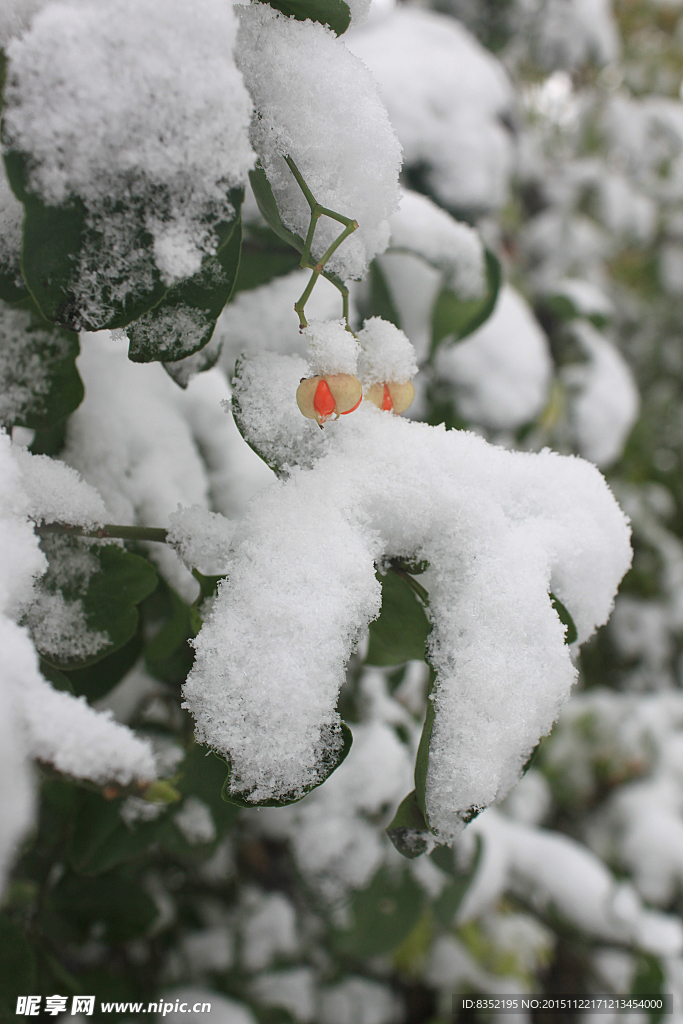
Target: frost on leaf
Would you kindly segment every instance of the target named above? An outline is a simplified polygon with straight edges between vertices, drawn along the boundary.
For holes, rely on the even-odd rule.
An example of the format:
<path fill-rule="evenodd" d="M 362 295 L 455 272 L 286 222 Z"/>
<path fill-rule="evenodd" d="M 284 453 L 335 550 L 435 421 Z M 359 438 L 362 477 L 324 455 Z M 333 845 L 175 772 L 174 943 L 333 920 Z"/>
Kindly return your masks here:
<path fill-rule="evenodd" d="M 470 816 L 509 791 L 540 737 L 548 732 L 576 676 L 565 641 L 565 629 L 548 598 L 551 591 L 571 613 L 581 643 L 610 615 L 615 590 L 631 559 L 628 525 L 597 469 L 581 459 L 504 451 L 471 434 L 405 421 L 363 402 L 355 414 L 326 425 L 324 445 L 313 449 L 308 440 L 322 431 L 301 417 L 298 443 L 282 429 L 294 411 L 279 409 L 281 397 L 300 374 L 298 360 L 266 355 L 249 362 L 249 386 L 238 387 L 241 426 L 251 443 L 249 424 L 267 423 L 272 461 L 291 464 L 302 451 L 300 468 L 261 494 L 235 532 L 229 585 L 221 587 L 213 612 L 196 640 L 196 662 L 185 688 L 185 702 L 196 718 L 198 737 L 232 761 L 232 789 L 256 801 L 301 793 L 319 777 L 324 751 L 338 733 L 337 697 L 349 656 L 368 624 L 379 613 L 380 593 L 374 567 L 391 557 L 430 563 L 421 581 L 428 592 L 432 626 L 427 655 L 436 672 L 425 796 L 428 824 L 442 839 L 454 835 Z"/>
<path fill-rule="evenodd" d="M 284 225 L 305 239 L 311 210 L 284 157 L 291 156 L 318 203 L 358 222 L 359 227 L 329 260 L 326 268 L 345 279 L 361 277 L 373 256 L 385 249 L 389 239 L 388 219 L 398 203 L 398 173 L 401 161 L 400 148 L 375 84 L 365 66 L 322 24 L 286 19 L 265 4 L 255 3 L 240 9 L 238 62 L 256 109 L 250 137 L 271 185 Z M 318 260 L 341 231 L 341 224 L 322 216 L 316 229 L 312 255 Z"/>
<path fill-rule="evenodd" d="M 251 110 L 249 97 L 231 57 L 238 24 L 230 4 L 201 0 L 190 9 L 178 0 L 116 0 L 111 3 L 51 3 L 36 15 L 28 32 L 9 43 L 4 122 L 7 167 L 15 191 L 26 207 L 24 272 L 45 315 L 71 330 L 125 325 L 160 299 L 169 286 L 196 273 L 206 257 L 215 254 L 223 227 L 236 215 L 233 190 L 243 185 L 254 160 L 247 133 Z M 52 249 L 46 249 L 43 236 L 50 227 Z M 53 277 L 44 273 L 47 259 Z"/>

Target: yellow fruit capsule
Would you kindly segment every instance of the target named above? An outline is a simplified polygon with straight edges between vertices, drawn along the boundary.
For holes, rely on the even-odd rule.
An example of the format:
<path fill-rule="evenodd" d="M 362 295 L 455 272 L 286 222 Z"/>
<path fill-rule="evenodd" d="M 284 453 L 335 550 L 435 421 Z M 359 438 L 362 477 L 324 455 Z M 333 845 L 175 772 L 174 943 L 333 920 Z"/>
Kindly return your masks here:
<path fill-rule="evenodd" d="M 354 411 L 360 404 L 362 397 L 362 387 L 357 377 L 349 374 L 335 374 L 323 376 L 316 376 L 302 379 L 297 391 L 296 398 L 299 409 L 305 417 L 313 419 L 322 427 L 325 422 Z"/>
<path fill-rule="evenodd" d="M 411 380 L 403 383 L 389 382 L 375 384 L 365 389 L 364 397 L 383 410 L 400 414 L 407 410 L 414 400 L 415 390 Z"/>

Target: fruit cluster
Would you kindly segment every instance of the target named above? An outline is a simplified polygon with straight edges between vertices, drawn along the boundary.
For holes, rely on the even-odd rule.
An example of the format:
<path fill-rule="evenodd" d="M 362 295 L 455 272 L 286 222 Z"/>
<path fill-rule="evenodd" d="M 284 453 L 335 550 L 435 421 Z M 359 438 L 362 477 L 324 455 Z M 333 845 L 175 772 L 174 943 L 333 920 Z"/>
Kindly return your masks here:
<path fill-rule="evenodd" d="M 364 393 L 361 383 L 355 375 L 343 373 L 338 373 L 321 376 L 317 375 L 302 379 L 296 394 L 298 407 L 304 416 L 315 420 L 322 427 L 324 423 L 355 411 L 364 397 L 382 410 L 400 414 L 409 408 L 414 398 L 415 390 L 411 381 L 401 382 L 390 381 L 369 386 Z"/>

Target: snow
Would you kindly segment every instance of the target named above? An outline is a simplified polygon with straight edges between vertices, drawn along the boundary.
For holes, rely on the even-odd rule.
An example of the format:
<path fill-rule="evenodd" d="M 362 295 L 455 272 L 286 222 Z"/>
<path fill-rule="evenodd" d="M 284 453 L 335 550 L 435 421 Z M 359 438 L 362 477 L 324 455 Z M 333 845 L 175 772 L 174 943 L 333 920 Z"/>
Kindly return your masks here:
<path fill-rule="evenodd" d="M 306 238 L 311 210 L 284 157 L 292 158 L 318 204 L 357 221 L 359 227 L 333 255 L 326 267 L 344 279 L 362 277 L 371 258 L 386 248 L 389 238 L 388 219 L 398 204 L 398 174 L 401 160 L 400 147 L 370 73 L 333 33 L 319 23 L 286 18 L 263 3 L 241 7 L 238 62 L 256 109 L 250 137 L 271 185 L 285 226 Z M 337 222 L 323 216 L 318 223 L 311 253 L 318 260 L 344 228 Z"/>
<path fill-rule="evenodd" d="M 307 340 L 311 375 L 353 374 L 357 373 L 357 365 L 360 352 L 359 344 L 353 334 L 348 331 L 343 320 L 309 321 L 308 327 L 304 328 L 302 333 Z"/>
<path fill-rule="evenodd" d="M 462 25 L 450 17 L 414 7 L 400 6 L 386 16 L 348 35 L 348 46 L 366 64 L 377 79 L 393 125 L 403 147 L 406 166 L 422 168 L 430 191 L 446 208 L 492 210 L 504 204 L 513 161 L 512 138 L 499 119 L 512 110 L 512 87 L 502 66 Z"/>
<path fill-rule="evenodd" d="M 280 1007 L 289 1011 L 299 1024 L 311 1024 L 315 1019 L 315 981 L 313 971 L 307 967 L 300 967 L 295 969 L 276 971 L 262 974 L 253 980 L 250 987 L 252 995 L 260 1002 L 267 1006 Z"/>
<path fill-rule="evenodd" d="M 393 324 L 377 316 L 364 321 L 363 329 L 356 335 L 362 350 L 359 362 L 358 372 L 359 378 L 364 386 L 389 382 L 404 383 L 408 381 L 416 374 L 418 369 L 415 357 L 415 350 L 403 332 Z"/>
<path fill-rule="evenodd" d="M 12 274 L 17 284 L 22 284 L 19 262 L 20 258 L 21 234 L 23 215 L 23 208 L 11 191 L 3 168 L 0 168 L 0 274 Z"/>
<path fill-rule="evenodd" d="M 192 845 L 213 842 L 216 838 L 216 827 L 209 807 L 196 796 L 191 795 L 186 798 L 180 811 L 176 812 L 173 817 L 174 823 L 188 843 Z"/>
<path fill-rule="evenodd" d="M 6 145 L 30 156 L 30 188 L 49 205 L 64 203 L 74 194 L 84 202 L 89 228 L 106 232 L 96 269 L 89 263 L 95 252 L 83 255 L 78 276 L 86 323 L 111 316 L 107 294 L 101 294 L 104 273 L 116 276 L 115 300 L 132 299 L 157 270 L 167 286 L 198 271 L 203 257 L 215 251 L 214 223 L 231 218 L 234 212 L 227 190 L 243 184 L 254 159 L 248 139 L 251 104 L 240 75 L 230 57 L 238 26 L 231 5 L 212 0 L 198 0 L 191 12 L 181 0 L 113 0 L 108 4 L 66 1 L 48 4 L 34 18 L 29 31 L 6 47 L 9 60 L 4 116 Z M 153 259 L 139 249 L 140 222 L 153 237 Z M 115 217 L 111 211 L 117 200 L 123 204 Z"/>
<path fill-rule="evenodd" d="M 578 315 L 587 318 L 594 316 L 599 316 L 609 320 L 614 315 L 614 307 L 611 301 L 601 288 L 593 282 L 574 278 L 564 278 L 555 283 L 550 293 L 567 298 L 574 306 Z"/>
<path fill-rule="evenodd" d="M 616 346 L 588 323 L 574 323 L 572 327 L 572 334 L 588 357 L 588 362 L 566 366 L 562 372 L 562 379 L 570 390 L 570 419 L 573 436 L 582 455 L 600 467 L 609 466 L 621 456 L 629 434 L 639 416 L 640 402 L 638 390 L 631 370 Z"/>
<path fill-rule="evenodd" d="M 403 1006 L 390 987 L 373 980 L 351 975 L 339 984 L 321 991 L 318 1018 L 321 1024 L 394 1024 L 403 1018 Z"/>
<path fill-rule="evenodd" d="M 219 513 L 214 513 L 197 504 L 188 508 L 180 508 L 169 516 L 169 530 L 166 541 L 176 550 L 189 569 L 196 568 L 205 575 L 217 575 L 228 570 L 230 546 L 234 532 L 234 524 Z"/>
<path fill-rule="evenodd" d="M 12 454 L 22 473 L 22 484 L 29 501 L 27 515 L 37 523 L 64 523 L 95 529 L 102 526 L 105 522 L 106 510 L 102 499 L 95 489 L 83 481 L 75 470 L 59 460 L 42 455 L 32 455 L 25 449 L 13 445 Z"/>
<path fill-rule="evenodd" d="M 41 409 L 42 401 L 50 389 L 52 370 L 51 362 L 65 357 L 68 351 L 68 343 L 65 336 L 35 325 L 35 317 L 27 310 L 12 307 L 0 299 L 0 422 L 10 424 L 30 413 Z"/>
<path fill-rule="evenodd" d="M 86 335 L 78 365 L 86 387 L 86 398 L 69 420 L 63 460 L 78 470 L 86 481 L 97 488 L 105 502 L 108 522 L 165 527 L 179 506 L 213 508 L 230 516 L 238 515 L 247 499 L 270 477 L 239 436 L 220 403 L 230 400 L 230 389 L 220 370 L 209 371 L 192 380 L 185 391 L 178 388 L 159 364 L 132 364 L 122 349 L 105 334 Z M 168 545 L 150 544 L 150 555 L 170 583 L 191 602 L 197 597 L 198 585 Z"/>
<path fill-rule="evenodd" d="M 244 897 L 246 919 L 242 927 L 242 940 L 241 959 L 242 965 L 248 972 L 260 971 L 271 966 L 278 957 L 290 957 L 299 951 L 299 940 L 297 935 L 296 914 L 292 903 L 281 893 L 264 894 L 247 887 Z"/>
<path fill-rule="evenodd" d="M 310 271 L 295 271 L 255 289 L 239 292 L 226 307 L 218 320 L 212 341 L 222 345 L 221 364 L 229 376 L 233 374 L 236 359 L 241 355 L 255 353 L 265 349 L 286 354 L 305 354 L 306 342 L 299 329 L 299 319 L 294 310 L 294 304 L 303 292 L 310 277 Z M 340 292 L 330 283 L 322 277 L 316 284 L 306 307 L 306 317 L 312 321 L 322 321 L 338 318 L 342 309 Z"/>
<path fill-rule="evenodd" d="M 389 251 L 405 250 L 418 255 L 443 273 L 445 285 L 453 290 L 462 299 L 481 298 L 485 291 L 485 275 L 484 252 L 480 236 L 472 227 L 456 220 L 425 196 L 410 190 L 403 190 L 399 210 L 390 217 L 391 237 Z"/>
<path fill-rule="evenodd" d="M 463 341 L 450 346 L 446 343 L 439 348 L 435 361 L 437 375 L 453 386 L 456 408 L 464 420 L 500 430 L 513 429 L 531 421 L 541 412 L 547 400 L 553 365 L 547 338 L 523 296 L 508 283 L 501 288 L 493 314 L 480 328 Z"/>
<path fill-rule="evenodd" d="M 676 956 L 683 950 L 683 927 L 677 918 L 646 909 L 629 883 L 618 882 L 600 859 L 576 841 L 561 834 L 506 821 L 498 812 L 489 809 L 471 824 L 469 832 L 483 836 L 484 858 L 475 879 L 458 911 L 457 920 L 463 922 L 479 914 L 485 905 L 492 905 L 506 887 L 541 912 L 551 907 L 569 924 L 583 933 L 605 941 L 634 944 L 638 948 L 656 955 Z"/>
<path fill-rule="evenodd" d="M 421 578 L 430 595 L 430 658 L 438 673 L 427 791 L 429 822 L 442 836 L 457 833 L 461 814 L 499 799 L 509 790 L 538 739 L 549 730 L 575 678 L 562 627 L 547 597 L 551 589 L 572 613 L 581 643 L 609 616 L 616 588 L 631 559 L 628 526 L 599 473 L 589 463 L 549 453 L 513 453 L 491 447 L 480 438 L 387 416 L 366 402 L 352 415 L 325 427 L 326 446 L 316 460 L 302 431 L 304 467 L 260 494 L 235 532 L 229 587 L 222 586 L 212 612 L 195 642 L 197 657 L 184 691 L 186 705 L 195 716 L 198 738 L 232 760 L 232 788 L 255 800 L 299 794 L 319 780 L 324 761 L 339 745 L 336 699 L 347 659 L 368 623 L 379 611 L 379 589 L 373 565 L 387 556 L 427 559 L 431 569 Z M 268 374 L 253 388 L 239 393 L 250 422 L 273 422 L 273 397 L 298 376 L 297 361 L 270 355 L 259 364 Z M 290 436 L 276 457 L 282 462 L 298 457 Z M 278 425 L 266 435 L 277 441 Z"/>
<path fill-rule="evenodd" d="M 26 636 L 14 628 L 3 615 L 0 619 L 0 634 L 3 644 L 3 665 L 0 671 L 0 699 L 2 703 L 3 713 L 0 717 L 0 894 L 4 891 L 7 871 L 21 841 L 32 824 L 34 816 L 34 782 L 25 749 L 25 739 L 12 687 L 13 661 L 18 660 L 16 648 L 30 648 L 30 642 Z"/>

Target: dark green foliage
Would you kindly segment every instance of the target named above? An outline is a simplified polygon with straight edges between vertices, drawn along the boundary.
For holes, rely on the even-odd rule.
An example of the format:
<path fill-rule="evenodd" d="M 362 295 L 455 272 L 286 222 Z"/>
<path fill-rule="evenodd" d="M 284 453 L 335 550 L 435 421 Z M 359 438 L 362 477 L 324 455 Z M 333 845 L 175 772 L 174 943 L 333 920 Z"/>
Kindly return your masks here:
<path fill-rule="evenodd" d="M 333 932 L 333 944 L 340 955 L 357 959 L 381 955 L 397 947 L 412 930 L 420 917 L 425 903 L 424 892 L 407 869 L 394 872 L 383 866 L 377 872 L 367 887 L 352 896 L 349 907 L 352 923 L 350 928 Z"/>
<path fill-rule="evenodd" d="M 0 1021 L 16 1020 L 15 1013 L 18 996 L 30 994 L 35 991 L 36 975 L 36 965 L 34 953 L 22 930 L 5 914 L 0 914 Z"/>
<path fill-rule="evenodd" d="M 444 887 L 434 905 L 434 913 L 438 921 L 446 928 L 450 926 L 457 911 L 473 881 L 479 866 L 483 849 L 482 837 L 477 835 L 475 851 L 468 867 L 463 870 L 459 869 L 452 848 L 445 846 L 439 846 L 430 854 L 430 858 L 444 871 L 451 875 L 452 881 Z"/>
<path fill-rule="evenodd" d="M 309 19 L 326 25 L 339 35 L 346 31 L 350 23 L 350 11 L 348 5 L 341 0 L 266 0 L 270 5 L 284 14 L 302 21 Z"/>
<path fill-rule="evenodd" d="M 450 288 L 443 288 L 436 301 L 432 316 L 432 353 L 448 338 L 458 342 L 472 333 L 486 321 L 494 310 L 502 281 L 502 273 L 499 261 L 491 251 L 485 250 L 487 287 L 485 296 L 481 299 L 462 300 Z"/>
<path fill-rule="evenodd" d="M 576 641 L 578 634 L 575 624 L 569 612 L 554 594 L 550 593 L 549 595 L 552 605 L 562 623 L 566 628 L 565 639 L 565 643 L 569 645 Z"/>
<path fill-rule="evenodd" d="M 385 666 L 401 664 L 408 660 L 425 659 L 425 645 L 431 629 L 424 605 L 411 587 L 408 574 L 391 569 L 383 576 L 378 575 L 382 588 L 382 607 L 379 618 L 370 624 L 370 640 L 366 663 L 370 665 Z"/>
<path fill-rule="evenodd" d="M 235 286 L 235 293 L 256 288 L 268 283 L 275 278 L 288 274 L 299 267 L 299 261 L 295 251 L 278 236 L 271 228 L 250 225 L 245 231 L 242 246 L 242 253 Z"/>

